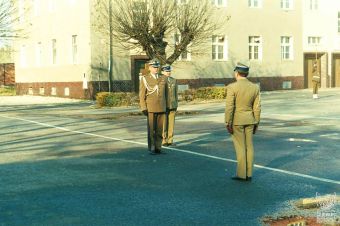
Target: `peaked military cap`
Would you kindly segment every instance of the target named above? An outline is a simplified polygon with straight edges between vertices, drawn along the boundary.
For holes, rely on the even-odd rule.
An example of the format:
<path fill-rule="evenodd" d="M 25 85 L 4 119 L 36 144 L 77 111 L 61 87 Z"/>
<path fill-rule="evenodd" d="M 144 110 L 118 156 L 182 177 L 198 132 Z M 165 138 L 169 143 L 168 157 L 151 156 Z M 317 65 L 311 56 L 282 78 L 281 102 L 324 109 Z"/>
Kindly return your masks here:
<path fill-rule="evenodd" d="M 243 74 L 248 74 L 249 72 L 249 67 L 244 64 L 243 64 L 239 62 L 238 62 L 236 66 L 235 67 L 234 71 L 237 71 Z"/>
<path fill-rule="evenodd" d="M 162 65 L 162 71 L 168 72 L 172 71 L 172 69 L 171 65 L 167 64 L 166 63 L 163 67 Z"/>
<path fill-rule="evenodd" d="M 160 67 L 160 63 L 158 59 L 155 58 L 151 60 L 148 62 L 149 65 L 156 68 Z"/>

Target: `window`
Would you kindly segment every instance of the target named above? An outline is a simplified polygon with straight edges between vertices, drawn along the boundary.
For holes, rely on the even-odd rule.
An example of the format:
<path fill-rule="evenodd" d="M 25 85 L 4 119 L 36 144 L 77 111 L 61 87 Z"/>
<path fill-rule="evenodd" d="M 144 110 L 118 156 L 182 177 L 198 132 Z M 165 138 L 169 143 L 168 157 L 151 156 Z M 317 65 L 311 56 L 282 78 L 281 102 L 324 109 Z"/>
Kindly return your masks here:
<path fill-rule="evenodd" d="M 42 62 L 42 43 L 40 42 L 38 42 L 36 46 L 36 66 L 39 66 L 37 67 L 41 66 Z"/>
<path fill-rule="evenodd" d="M 188 50 L 184 50 L 186 51 L 183 51 L 178 60 L 186 61 L 190 61 L 191 59 L 191 54 Z M 175 34 L 174 37 L 175 45 L 178 45 L 180 43 L 181 39 L 181 35 L 177 34 Z M 187 47 L 189 50 L 190 44 Z"/>
<path fill-rule="evenodd" d="M 338 12 L 338 31 L 340 34 L 340 12 Z"/>
<path fill-rule="evenodd" d="M 39 90 L 39 95 L 44 95 L 45 91 L 44 87 L 40 87 Z"/>
<path fill-rule="evenodd" d="M 262 58 L 262 41 L 260 36 L 249 36 L 249 59 L 252 60 L 261 60 Z"/>
<path fill-rule="evenodd" d="M 262 5 L 262 0 L 248 0 L 248 6 L 252 8 L 260 8 Z"/>
<path fill-rule="evenodd" d="M 218 7 L 226 7 L 227 5 L 227 0 L 212 0 L 212 5 L 214 5 Z"/>
<path fill-rule="evenodd" d="M 77 39 L 77 35 L 73 35 L 72 38 L 72 62 L 73 64 L 77 64 L 78 62 L 78 54 Z"/>
<path fill-rule="evenodd" d="M 318 1 L 320 0 L 309 0 L 309 6 L 310 10 L 318 10 Z"/>
<path fill-rule="evenodd" d="M 70 95 L 70 91 L 69 87 L 65 87 L 64 90 L 64 96 L 69 96 Z"/>
<path fill-rule="evenodd" d="M 293 0 L 281 0 L 281 8 L 284 9 L 292 9 L 293 7 Z"/>
<path fill-rule="evenodd" d="M 24 45 L 22 45 L 20 51 L 20 63 L 21 67 L 25 67 L 27 66 L 26 55 L 26 46 Z"/>
<path fill-rule="evenodd" d="M 30 87 L 28 89 L 28 93 L 29 95 L 33 95 L 34 94 L 33 89 L 34 88 Z"/>
<path fill-rule="evenodd" d="M 308 45 L 313 46 L 320 45 L 321 41 L 321 37 L 315 36 L 312 36 L 308 37 Z"/>
<path fill-rule="evenodd" d="M 293 46 L 292 37 L 286 36 L 282 36 L 281 39 L 281 59 L 284 60 L 292 60 L 293 58 Z"/>
<path fill-rule="evenodd" d="M 227 40 L 226 36 L 219 36 L 215 35 L 213 36 L 212 37 L 212 59 L 215 60 L 226 60 L 228 59 L 227 50 L 228 52 Z"/>
<path fill-rule="evenodd" d="M 54 96 L 57 94 L 57 90 L 56 87 L 52 87 L 51 90 L 51 95 Z"/>
<path fill-rule="evenodd" d="M 52 63 L 54 66 L 57 62 L 57 46 L 56 39 L 52 39 Z"/>

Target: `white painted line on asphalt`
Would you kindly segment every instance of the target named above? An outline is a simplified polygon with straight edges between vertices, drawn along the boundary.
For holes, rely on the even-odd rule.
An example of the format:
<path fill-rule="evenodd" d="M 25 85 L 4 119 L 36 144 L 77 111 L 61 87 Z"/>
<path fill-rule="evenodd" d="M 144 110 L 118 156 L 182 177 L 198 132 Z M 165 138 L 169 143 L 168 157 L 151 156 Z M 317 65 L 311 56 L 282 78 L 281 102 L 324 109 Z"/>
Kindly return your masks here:
<path fill-rule="evenodd" d="M 0 117 L 9 119 L 13 119 L 28 122 L 35 124 L 41 125 L 45 127 L 53 128 L 64 131 L 72 133 L 81 134 L 91 136 L 118 141 L 122 142 L 147 146 L 147 144 L 145 143 L 134 141 L 116 138 L 100 135 L 91 133 L 68 129 L 63 127 L 56 126 L 45 123 L 14 117 L 0 115 Z M 254 164 L 254 167 L 271 171 L 278 172 L 290 175 L 306 178 L 323 182 L 335 184 L 339 184 L 340 186 L 340 181 L 333 180 L 319 177 L 312 176 L 304 174 L 294 172 L 265 166 Z M 231 159 L 229 159 L 211 155 L 200 153 L 190 151 L 182 149 L 170 147 L 164 147 L 162 148 L 180 152 L 208 158 L 213 159 L 236 163 L 238 161 Z"/>
<path fill-rule="evenodd" d="M 28 122 L 35 124 L 41 125 L 45 127 L 53 128 L 64 131 L 72 133 L 87 135 L 97 137 L 118 141 L 135 144 L 142 145 L 147 145 L 147 144 L 140 142 L 133 141 L 116 138 L 100 135 L 91 133 L 74 130 L 69 129 L 62 127 L 51 125 L 49 124 L 26 119 L 14 117 L 4 116 L 0 115 L 0 117 L 6 118 L 9 119 L 13 119 Z"/>

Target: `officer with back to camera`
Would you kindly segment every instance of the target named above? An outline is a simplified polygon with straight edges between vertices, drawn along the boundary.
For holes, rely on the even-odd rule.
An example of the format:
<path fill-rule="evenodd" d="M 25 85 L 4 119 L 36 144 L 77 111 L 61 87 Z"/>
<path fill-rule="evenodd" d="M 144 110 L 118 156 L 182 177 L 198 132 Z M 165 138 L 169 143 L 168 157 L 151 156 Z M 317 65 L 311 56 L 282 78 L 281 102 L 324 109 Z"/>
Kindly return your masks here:
<path fill-rule="evenodd" d="M 225 121 L 227 130 L 231 134 L 235 150 L 236 151 L 237 165 L 236 175 L 231 179 L 242 181 L 251 181 L 253 172 L 253 161 L 254 157 L 253 136 L 257 129 L 260 119 L 261 106 L 260 99 L 260 90 L 259 86 L 249 81 L 247 78 L 249 71 L 249 67 L 238 62 L 234 70 L 235 82 L 227 86 L 227 91 L 225 115 Z"/>

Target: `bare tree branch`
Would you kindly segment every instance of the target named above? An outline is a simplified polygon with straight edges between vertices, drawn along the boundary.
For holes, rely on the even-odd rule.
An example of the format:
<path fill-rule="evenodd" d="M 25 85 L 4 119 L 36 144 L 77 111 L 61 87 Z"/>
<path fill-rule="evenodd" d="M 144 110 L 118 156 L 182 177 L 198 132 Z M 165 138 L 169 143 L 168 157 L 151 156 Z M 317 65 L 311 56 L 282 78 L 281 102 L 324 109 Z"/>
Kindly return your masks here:
<path fill-rule="evenodd" d="M 95 25 L 97 30 L 109 36 L 111 35 L 117 44 L 125 50 L 132 50 L 141 49 L 145 54 L 151 58 L 155 57 L 159 58 L 162 64 L 167 63 L 171 64 L 180 57 L 182 53 L 188 51 L 188 47 L 193 48 L 207 42 L 206 41 L 220 25 L 213 17 L 213 8 L 210 0 L 187 0 L 187 4 L 177 4 L 177 0 L 105 0 L 97 0 L 97 12 L 100 16 Z M 112 24 L 108 24 L 109 18 L 108 1 L 112 1 Z M 180 35 L 180 41 L 172 45 L 167 42 L 172 41 L 175 34 Z M 107 29 L 111 26 L 112 33 Z"/>
<path fill-rule="evenodd" d="M 24 14 L 25 12 L 26 11 L 19 12 L 18 7 L 18 6 L 14 0 L 0 0 L 0 42 L 3 43 L 7 44 L 12 40 L 24 37 L 23 29 L 19 27 L 20 19 L 20 13 Z"/>

